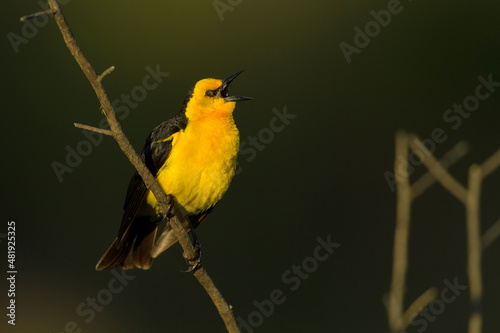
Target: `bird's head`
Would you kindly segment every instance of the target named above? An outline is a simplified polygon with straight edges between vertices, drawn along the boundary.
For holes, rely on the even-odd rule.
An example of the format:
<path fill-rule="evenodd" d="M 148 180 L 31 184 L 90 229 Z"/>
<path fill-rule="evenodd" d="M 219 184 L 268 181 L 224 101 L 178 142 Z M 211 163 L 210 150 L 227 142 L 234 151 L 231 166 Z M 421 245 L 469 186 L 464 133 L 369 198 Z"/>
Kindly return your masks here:
<path fill-rule="evenodd" d="M 250 100 L 254 98 L 239 96 L 229 96 L 228 89 L 231 82 L 244 71 L 240 71 L 223 80 L 213 79 L 209 78 L 198 81 L 193 89 L 191 97 L 188 102 L 186 110 L 186 116 L 191 119 L 218 114 L 230 114 L 233 112 L 236 102 L 241 101 Z"/>

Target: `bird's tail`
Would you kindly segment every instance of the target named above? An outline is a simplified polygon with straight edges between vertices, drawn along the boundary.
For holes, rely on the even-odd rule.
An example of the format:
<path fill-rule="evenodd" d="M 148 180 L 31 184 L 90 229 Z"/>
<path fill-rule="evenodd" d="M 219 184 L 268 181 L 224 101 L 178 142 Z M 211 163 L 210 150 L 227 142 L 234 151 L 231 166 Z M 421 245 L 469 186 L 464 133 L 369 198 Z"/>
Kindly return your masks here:
<path fill-rule="evenodd" d="M 178 240 L 172 228 L 170 223 L 168 223 L 152 249 L 151 254 L 152 258 L 156 258 L 160 254 L 165 251 L 178 241 Z M 183 223 L 187 233 L 190 229 L 187 223 Z"/>
<path fill-rule="evenodd" d="M 157 224 L 151 221 L 150 217 L 136 217 L 133 222 L 130 231 L 129 229 L 121 239 L 116 238 L 97 264 L 95 269 L 100 270 L 109 269 L 120 266 L 125 269 L 130 269 L 135 267 L 143 269 L 149 269 L 152 263 L 153 258 L 151 255 L 151 251 L 155 242 L 158 226 Z"/>
<path fill-rule="evenodd" d="M 165 251 L 178 241 L 178 240 L 172 228 L 170 223 L 167 223 L 164 230 L 152 248 L 151 253 L 152 258 L 156 258 L 160 254 Z M 185 214 L 183 218 L 180 220 L 184 228 L 188 234 L 191 230 L 191 227 L 197 228 L 202 221 L 211 211 L 213 208 L 212 206 L 210 209 L 204 212 L 200 213 L 196 215 Z"/>

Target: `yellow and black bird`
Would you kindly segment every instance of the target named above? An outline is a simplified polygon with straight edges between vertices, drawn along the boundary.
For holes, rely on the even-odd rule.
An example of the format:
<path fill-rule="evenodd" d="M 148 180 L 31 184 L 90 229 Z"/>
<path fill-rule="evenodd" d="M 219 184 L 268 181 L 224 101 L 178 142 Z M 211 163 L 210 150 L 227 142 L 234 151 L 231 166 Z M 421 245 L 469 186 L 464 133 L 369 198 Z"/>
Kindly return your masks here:
<path fill-rule="evenodd" d="M 228 86 L 242 71 L 223 80 L 213 79 L 201 79 L 188 94 L 179 113 L 173 118 L 160 124 L 149 134 L 142 152 L 141 157 L 166 194 L 172 197 L 174 201 L 173 209 L 183 215 L 195 229 L 222 197 L 228 188 L 235 172 L 239 147 L 239 134 L 232 115 L 236 102 L 252 99 L 248 97 L 228 96 Z M 131 178 L 125 200 L 123 217 L 117 238 L 96 265 L 97 271 L 120 266 L 126 269 L 135 267 L 147 269 L 151 266 L 152 260 L 176 242 L 177 239 L 168 222 L 162 235 L 156 240 L 159 223 L 166 217 L 159 215 L 159 207 L 155 197 L 146 187 L 137 170 Z M 175 214 L 170 210 L 167 220 Z"/>

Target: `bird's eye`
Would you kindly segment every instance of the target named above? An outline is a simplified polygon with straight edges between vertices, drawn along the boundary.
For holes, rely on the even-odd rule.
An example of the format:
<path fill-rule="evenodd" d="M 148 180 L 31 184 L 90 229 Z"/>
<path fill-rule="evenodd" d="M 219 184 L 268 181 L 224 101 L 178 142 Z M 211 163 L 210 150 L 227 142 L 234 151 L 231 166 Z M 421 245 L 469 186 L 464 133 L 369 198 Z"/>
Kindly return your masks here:
<path fill-rule="evenodd" d="M 205 95 L 209 97 L 214 97 L 216 93 L 214 90 L 207 90 Z"/>

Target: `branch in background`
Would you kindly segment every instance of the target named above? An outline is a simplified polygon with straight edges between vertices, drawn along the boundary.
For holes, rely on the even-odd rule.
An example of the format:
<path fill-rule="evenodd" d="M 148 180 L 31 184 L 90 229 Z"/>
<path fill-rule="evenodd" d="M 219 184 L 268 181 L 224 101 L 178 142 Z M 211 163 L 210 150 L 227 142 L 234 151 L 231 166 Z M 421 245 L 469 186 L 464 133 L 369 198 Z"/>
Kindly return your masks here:
<path fill-rule="evenodd" d="M 442 185 L 444 187 L 459 200 L 464 203 L 466 202 L 467 190 L 447 172 L 445 168 L 438 162 L 432 154 L 425 146 L 418 137 L 414 135 L 410 135 L 409 144 L 412 150 L 417 151 L 421 151 L 425 156 L 422 160 L 423 164 L 427 167 L 429 171 Z"/>
<path fill-rule="evenodd" d="M 499 219 L 483 234 L 481 238 L 482 248 L 483 251 L 495 241 L 500 235 L 500 219 Z"/>
<path fill-rule="evenodd" d="M 476 165 L 472 165 L 469 170 L 469 188 L 467 194 L 466 206 L 467 244 L 468 251 L 467 262 L 467 271 L 469 278 L 469 288 L 471 307 L 471 314 L 469 320 L 469 333 L 480 333 L 482 325 L 482 312 L 481 308 L 482 294 L 481 253 L 480 218 L 480 196 L 482 177 L 482 171 L 480 166 Z"/>
<path fill-rule="evenodd" d="M 457 162 L 468 153 L 469 149 L 469 145 L 464 142 L 458 142 L 455 146 L 442 156 L 439 162 L 444 169 L 447 169 Z M 412 201 L 416 199 L 436 182 L 436 178 L 428 171 L 426 173 L 413 183 L 411 187 Z"/>
<path fill-rule="evenodd" d="M 493 224 L 485 233 L 481 238 L 480 231 L 480 203 L 481 185 L 484 179 L 500 167 L 500 149 L 479 166 L 477 165 L 472 165 L 469 170 L 469 189 L 467 197 L 466 209 L 467 213 L 467 239 L 468 249 L 467 272 L 469 277 L 470 285 L 469 291 L 471 306 L 471 314 L 469 320 L 469 333 L 480 333 L 482 329 L 482 296 L 483 292 L 482 281 L 482 273 L 481 252 L 497 238 L 500 234 L 500 220 Z"/>
<path fill-rule="evenodd" d="M 97 75 L 79 47 L 74 37 L 56 0 L 48 0 L 50 10 L 26 16 L 20 19 L 24 20 L 48 14 L 53 14 L 56 22 L 63 36 L 65 43 L 87 78 L 94 90 L 101 105 L 102 110 L 110 126 L 110 130 L 108 131 L 85 125 L 75 124 L 75 126 L 108 135 L 112 135 L 117 142 L 119 146 L 138 172 L 149 190 L 154 194 L 159 204 L 159 208 L 160 213 L 164 214 L 170 210 L 172 205 L 171 198 L 166 195 L 133 148 L 122 130 L 121 126 L 117 120 L 113 109 L 105 91 L 100 81 L 113 70 L 113 66 L 109 68 L 100 75 Z M 232 310 L 213 283 L 205 269 L 201 267 L 193 273 L 211 298 L 223 320 L 229 332 L 239 332 Z M 173 217 L 170 222 L 177 238 L 184 251 L 184 258 L 195 258 L 195 250 L 185 230 L 177 217 Z"/>
<path fill-rule="evenodd" d="M 467 249 L 467 270 L 470 286 L 469 291 L 470 295 L 471 309 L 468 333 L 480 333 L 482 329 L 482 279 L 481 252 L 496 239 L 500 236 L 500 219 L 481 237 L 480 231 L 480 209 L 481 185 L 485 178 L 500 167 L 500 149 L 480 165 L 472 165 L 469 169 L 469 180 L 467 189 L 448 173 L 446 169 L 467 153 L 468 147 L 462 143 L 456 145 L 438 162 L 432 154 L 415 135 L 408 135 L 402 132 L 396 135 L 396 149 L 395 172 L 401 177 L 397 189 L 397 210 L 393 260 L 393 272 L 388 310 L 389 323 L 392 333 L 404 330 L 407 326 L 411 317 L 417 312 L 412 309 L 426 305 L 436 296 L 436 290 L 431 288 L 417 299 L 403 315 L 403 305 L 404 279 L 407 267 L 407 246 L 410 218 L 410 209 L 412 201 L 424 192 L 437 180 L 453 195 L 463 203 L 466 209 Z M 413 151 L 423 153 L 421 160 L 429 171 L 410 187 L 408 168 L 409 146 Z"/>
<path fill-rule="evenodd" d="M 392 332 L 399 332 L 403 330 L 401 320 L 403 314 L 405 283 L 405 279 L 407 270 L 408 252 L 408 243 L 410 219 L 411 197 L 411 189 L 409 179 L 408 165 L 409 143 L 409 136 L 404 132 L 397 132 L 396 137 L 395 160 L 394 168 L 396 173 L 403 179 L 397 182 L 397 194 L 396 223 L 393 250 L 393 263 L 392 276 L 387 309 L 389 326 Z"/>
<path fill-rule="evenodd" d="M 488 176 L 500 166 L 500 150 L 498 150 L 484 162 L 481 164 L 482 172 L 482 177 L 483 179 L 487 177 Z"/>
<path fill-rule="evenodd" d="M 415 300 L 407 309 L 401 317 L 395 326 L 400 328 L 397 332 L 403 332 L 410 323 L 412 319 L 416 317 L 422 310 L 424 308 L 437 297 L 438 293 L 437 288 L 433 287 L 428 289 L 418 297 Z"/>

